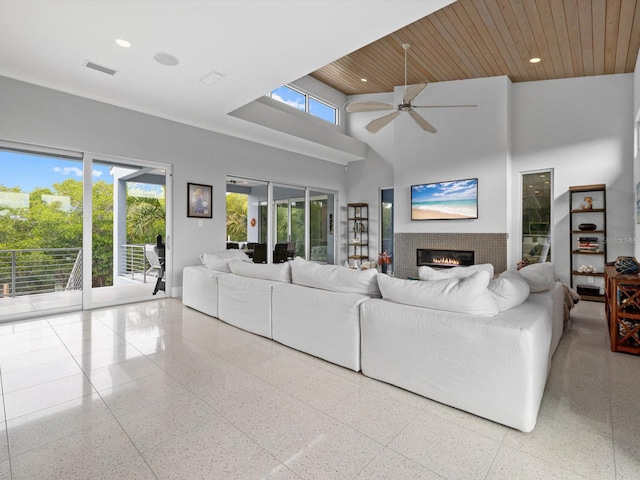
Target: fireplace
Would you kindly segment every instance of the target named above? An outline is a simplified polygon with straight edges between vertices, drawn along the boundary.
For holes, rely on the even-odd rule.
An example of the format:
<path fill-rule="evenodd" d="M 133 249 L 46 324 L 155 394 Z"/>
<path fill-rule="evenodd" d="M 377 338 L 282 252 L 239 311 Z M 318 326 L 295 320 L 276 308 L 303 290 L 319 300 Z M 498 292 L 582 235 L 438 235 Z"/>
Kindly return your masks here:
<path fill-rule="evenodd" d="M 425 266 L 445 268 L 449 268 L 459 266 L 468 266 L 474 264 L 475 251 L 443 249 L 417 249 L 417 266 Z"/>

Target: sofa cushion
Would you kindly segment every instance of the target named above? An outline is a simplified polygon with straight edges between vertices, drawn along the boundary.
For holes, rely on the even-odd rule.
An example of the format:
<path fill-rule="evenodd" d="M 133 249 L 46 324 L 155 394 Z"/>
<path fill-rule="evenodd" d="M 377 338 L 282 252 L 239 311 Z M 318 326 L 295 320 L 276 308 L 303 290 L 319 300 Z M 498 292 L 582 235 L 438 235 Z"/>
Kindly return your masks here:
<path fill-rule="evenodd" d="M 259 279 L 279 281 L 280 282 L 291 283 L 291 268 L 288 262 L 277 264 L 256 264 L 236 259 L 230 259 L 229 264 L 231 272 L 237 275 Z"/>
<path fill-rule="evenodd" d="M 477 271 L 488 271 L 491 279 L 494 275 L 494 268 L 492 264 L 487 263 L 485 264 L 480 264 L 476 265 L 447 268 L 433 268 L 426 266 L 419 267 L 418 274 L 420 280 L 441 280 L 451 278 L 465 278 L 470 276 Z"/>
<path fill-rule="evenodd" d="M 491 280 L 488 286 L 489 290 L 493 293 L 497 306 L 500 311 L 504 311 L 515 307 L 521 304 L 528 298 L 530 291 L 529 285 L 523 276 L 517 270 L 513 269 L 504 272 L 496 278 Z"/>
<path fill-rule="evenodd" d="M 525 279 L 529 285 L 531 293 L 543 292 L 548 290 L 554 285 L 555 271 L 552 263 L 548 262 L 538 263 L 526 266 L 519 270 L 519 272 Z"/>
<path fill-rule="evenodd" d="M 205 266 L 209 269 L 226 272 L 231 272 L 229 265 L 230 260 L 237 259 L 248 262 L 252 261 L 243 251 L 236 249 L 231 249 L 213 253 L 204 253 L 202 257 Z"/>
<path fill-rule="evenodd" d="M 361 270 L 351 269 L 335 265 L 325 265 L 309 262 L 297 256 L 291 263 L 291 269 L 292 283 L 300 285 L 332 291 L 350 293 L 357 293 L 375 297 L 380 297 L 380 292 L 376 278 L 378 274 L 376 269 Z"/>
<path fill-rule="evenodd" d="M 476 315 L 496 315 L 499 311 L 492 293 L 487 289 L 490 279 L 490 274 L 485 270 L 479 270 L 465 278 L 453 278 L 430 281 L 417 281 L 400 279 L 381 274 L 378 277 L 378 283 L 383 299 L 398 303 L 441 310 Z"/>

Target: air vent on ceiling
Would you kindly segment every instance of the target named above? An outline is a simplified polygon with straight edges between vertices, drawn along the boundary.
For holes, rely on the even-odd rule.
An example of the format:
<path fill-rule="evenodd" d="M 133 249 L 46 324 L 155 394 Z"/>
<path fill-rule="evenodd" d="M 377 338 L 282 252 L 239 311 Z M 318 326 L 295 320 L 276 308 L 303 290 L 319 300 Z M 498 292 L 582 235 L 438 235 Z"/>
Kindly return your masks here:
<path fill-rule="evenodd" d="M 98 71 L 112 76 L 116 74 L 117 72 L 116 70 L 103 66 L 97 64 L 90 61 L 86 61 L 85 66 L 88 68 L 93 69 Z"/>

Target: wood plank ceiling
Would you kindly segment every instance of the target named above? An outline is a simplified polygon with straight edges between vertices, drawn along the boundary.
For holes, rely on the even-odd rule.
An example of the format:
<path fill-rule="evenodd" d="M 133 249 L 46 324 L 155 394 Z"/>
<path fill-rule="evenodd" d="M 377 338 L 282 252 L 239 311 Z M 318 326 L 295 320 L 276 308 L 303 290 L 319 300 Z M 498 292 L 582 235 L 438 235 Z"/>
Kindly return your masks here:
<path fill-rule="evenodd" d="M 518 82 L 633 72 L 640 45 L 640 0 L 460 0 L 342 58 L 314 72 L 310 75 L 347 95 L 387 92 L 404 83 L 404 58 L 403 43 L 410 43 L 408 83 L 435 82 L 506 75 L 514 82 Z M 531 57 L 539 57 L 542 61 L 536 64 L 528 62 Z"/>

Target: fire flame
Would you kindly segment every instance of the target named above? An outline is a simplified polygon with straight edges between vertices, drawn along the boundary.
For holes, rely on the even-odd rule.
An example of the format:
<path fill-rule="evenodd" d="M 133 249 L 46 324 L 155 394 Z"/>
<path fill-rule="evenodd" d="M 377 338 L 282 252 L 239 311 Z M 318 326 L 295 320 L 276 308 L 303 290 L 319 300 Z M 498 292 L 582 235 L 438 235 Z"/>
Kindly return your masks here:
<path fill-rule="evenodd" d="M 432 259 L 432 263 L 436 264 L 451 265 L 460 265 L 460 261 L 458 259 L 443 257 L 439 258 L 434 258 Z"/>

